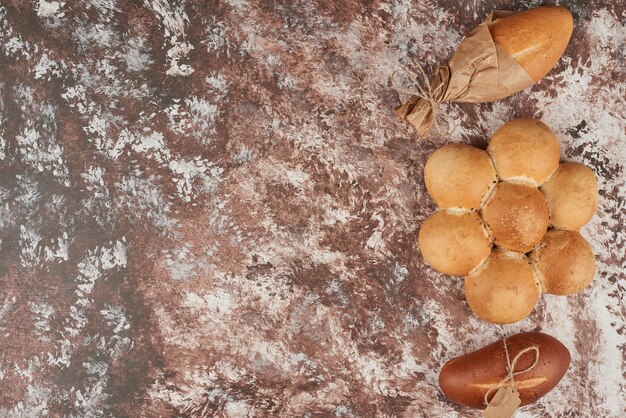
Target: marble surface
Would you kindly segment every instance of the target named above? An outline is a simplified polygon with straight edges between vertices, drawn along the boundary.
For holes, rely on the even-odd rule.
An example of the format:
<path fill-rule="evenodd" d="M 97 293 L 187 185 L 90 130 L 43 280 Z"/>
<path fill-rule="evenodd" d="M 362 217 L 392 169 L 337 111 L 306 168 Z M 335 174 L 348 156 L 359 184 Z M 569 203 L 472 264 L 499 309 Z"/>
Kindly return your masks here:
<path fill-rule="evenodd" d="M 444 104 L 458 126 L 452 135 L 445 134 L 445 122 L 426 142 L 392 113 L 401 98 L 388 81 L 393 70 L 413 57 L 430 68 L 448 59 L 462 37 L 495 8 L 519 10 L 541 2 L 483 1 L 348 1 L 0 0 L 0 417 L 242 417 L 246 416 L 479 417 L 479 413 L 448 402 L 436 386 L 439 369 L 446 360 L 518 331 L 541 330 L 560 339 L 572 353 L 572 366 L 557 388 L 536 403 L 522 408 L 516 417 L 622 417 L 626 415 L 625 233 L 625 5 L 625 1 L 563 1 L 575 14 L 574 36 L 561 61 L 543 81 L 511 98 L 490 104 Z M 425 191 L 421 173 L 427 156 L 444 143 L 459 142 L 485 147 L 490 135 L 504 122 L 517 116 L 538 117 L 554 129 L 561 143 L 562 159 L 591 165 L 600 182 L 599 212 L 582 232 L 597 253 L 598 274 L 591 287 L 572 297 L 544 296 L 528 319 L 510 326 L 495 326 L 473 317 L 463 297 L 463 280 L 438 274 L 424 264 L 415 243 L 420 224 L 436 207 Z"/>

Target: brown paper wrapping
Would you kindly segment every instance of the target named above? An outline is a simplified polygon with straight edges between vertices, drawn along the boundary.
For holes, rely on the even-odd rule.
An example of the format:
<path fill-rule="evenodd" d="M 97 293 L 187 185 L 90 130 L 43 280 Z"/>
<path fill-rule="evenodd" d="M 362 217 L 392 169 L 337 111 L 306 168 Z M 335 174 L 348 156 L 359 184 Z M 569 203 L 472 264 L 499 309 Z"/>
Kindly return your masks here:
<path fill-rule="evenodd" d="M 431 85 L 432 91 L 436 92 L 432 100 L 437 103 L 451 101 L 477 103 L 495 101 L 509 96 L 531 85 L 535 82 L 521 66 L 502 48 L 494 42 L 488 27 L 496 20 L 516 12 L 498 10 L 493 12 L 477 27 L 464 38 L 452 58 L 447 65 L 439 66 Z M 417 96 L 411 96 L 405 103 L 395 109 L 399 117 L 415 126 L 422 137 L 426 137 L 435 120 L 436 112 L 434 108 L 436 104 Z M 444 88 L 436 89 L 443 82 Z"/>

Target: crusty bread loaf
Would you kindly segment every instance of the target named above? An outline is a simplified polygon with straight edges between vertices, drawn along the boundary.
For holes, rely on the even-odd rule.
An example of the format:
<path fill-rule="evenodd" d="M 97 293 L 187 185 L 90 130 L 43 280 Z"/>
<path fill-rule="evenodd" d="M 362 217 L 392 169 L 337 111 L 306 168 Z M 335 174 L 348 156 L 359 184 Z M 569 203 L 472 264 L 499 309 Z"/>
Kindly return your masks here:
<path fill-rule="evenodd" d="M 495 170 L 486 151 L 464 144 L 448 144 L 438 149 L 429 157 L 424 170 L 424 179 L 428 192 L 438 206 L 445 209 L 460 208 L 470 210 L 479 210 L 483 201 L 497 181 Z"/>
<path fill-rule="evenodd" d="M 535 268 L 536 273 L 542 284 L 544 292 L 559 295 L 567 295 L 581 291 L 589 285 L 595 276 L 596 266 L 595 257 L 592 249 L 585 239 L 576 231 L 549 230 L 540 245 L 531 253 L 530 258 Z"/>
<path fill-rule="evenodd" d="M 450 360 L 443 367 L 439 376 L 439 385 L 444 394 L 451 400 L 460 404 L 475 408 L 484 408 L 484 398 L 486 393 L 508 375 L 504 342 L 500 340 L 471 353 Z M 536 347 L 539 351 L 538 363 L 530 370 L 515 376 L 516 386 L 519 392 L 522 406 L 534 402 L 554 388 L 566 373 L 570 363 L 570 354 L 567 348 L 555 338 L 539 332 L 530 332 L 513 335 L 506 339 L 507 347 L 511 361 L 523 350 L 529 347 Z M 535 351 L 530 351 L 521 355 L 513 371 L 521 371 L 531 366 L 535 359 Z M 491 397 L 496 392 L 492 390 Z"/>
<path fill-rule="evenodd" d="M 516 322 L 528 316 L 533 309 L 541 293 L 541 289 L 528 257 L 522 254 L 510 252 L 495 248 L 485 262 L 476 270 L 465 277 L 465 294 L 470 309 L 479 317 L 492 323 L 505 324 Z"/>
<path fill-rule="evenodd" d="M 591 218 L 597 209 L 598 199 L 598 183 L 595 175 L 591 169 L 581 163 L 569 162 L 560 165 L 557 171 L 548 182 L 543 185 L 540 189 L 547 201 L 551 214 L 550 224 L 556 228 L 568 230 L 577 230 L 583 227 Z"/>
<path fill-rule="evenodd" d="M 466 213 L 451 213 L 444 211 L 439 211 L 430 216 L 421 226 L 418 241 L 420 250 L 425 261 L 434 269 L 445 274 L 454 275 L 465 275 L 477 267 L 489 256 L 491 245 L 481 220 L 476 212 Z"/>
<path fill-rule="evenodd" d="M 573 30 L 573 19 L 571 13 L 566 8 L 555 6 L 542 6 L 496 20 L 489 28 L 494 41 L 509 53 L 536 82 L 546 75 L 556 63 L 566 48 Z"/>
<path fill-rule="evenodd" d="M 512 95 L 532 85 L 548 73 L 557 62 L 567 46 L 573 30 L 573 21 L 571 13 L 563 7 L 545 6 L 511 14 L 501 11 L 495 11 L 480 25 L 464 38 L 447 65 L 439 66 L 435 76 L 431 83 L 434 101 L 413 95 L 395 110 L 398 116 L 417 128 L 421 136 L 426 137 L 436 118 L 436 103 L 448 101 L 479 103 L 495 101 Z"/>
<path fill-rule="evenodd" d="M 548 206 L 543 196 L 537 188 L 516 184 L 502 182 L 497 184 L 496 188 L 491 196 L 482 209 L 482 218 L 491 234 L 493 240 L 496 245 L 509 250 L 524 253 L 529 251 L 539 243 L 547 230 L 549 218 Z"/>
<path fill-rule="evenodd" d="M 560 148 L 556 135 L 546 124 L 536 119 L 520 118 L 510 121 L 501 126 L 494 134 L 488 146 L 487 150 L 492 159 L 498 176 L 501 180 L 536 187 L 546 182 L 558 168 L 559 164 Z"/>

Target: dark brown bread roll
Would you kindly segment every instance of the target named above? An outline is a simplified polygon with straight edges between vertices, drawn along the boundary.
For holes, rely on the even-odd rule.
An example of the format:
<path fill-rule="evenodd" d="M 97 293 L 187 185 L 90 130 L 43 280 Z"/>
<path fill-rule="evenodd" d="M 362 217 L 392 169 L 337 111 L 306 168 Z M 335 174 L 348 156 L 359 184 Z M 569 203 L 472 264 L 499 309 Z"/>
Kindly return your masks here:
<path fill-rule="evenodd" d="M 444 394 L 451 400 L 460 404 L 475 408 L 485 408 L 484 399 L 486 393 L 508 375 L 506 370 L 507 364 L 504 343 L 500 340 L 476 351 L 448 361 L 442 368 L 439 378 L 439 385 Z M 553 337 L 539 332 L 528 332 L 514 335 L 505 339 L 511 361 L 523 350 L 529 347 L 536 347 L 539 351 L 538 363 L 530 370 L 515 377 L 516 386 L 519 392 L 522 406 L 531 403 L 543 396 L 556 386 L 565 374 L 570 364 L 570 354 L 567 348 L 559 341 Z M 534 351 L 530 351 L 521 355 L 515 367 L 515 371 L 524 370 L 533 364 L 535 357 Z"/>

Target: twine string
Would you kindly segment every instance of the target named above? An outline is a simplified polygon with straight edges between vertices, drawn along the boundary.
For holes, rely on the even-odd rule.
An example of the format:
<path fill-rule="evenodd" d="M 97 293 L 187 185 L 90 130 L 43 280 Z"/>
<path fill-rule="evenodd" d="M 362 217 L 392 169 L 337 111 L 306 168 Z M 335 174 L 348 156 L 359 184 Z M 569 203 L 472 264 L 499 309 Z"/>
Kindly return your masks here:
<path fill-rule="evenodd" d="M 484 397 L 484 401 L 485 405 L 489 405 L 489 397 L 491 393 L 505 386 L 509 380 L 513 389 L 516 389 L 515 376 L 528 372 L 538 364 L 539 358 L 539 348 L 535 346 L 528 347 L 522 350 L 514 357 L 512 362 L 511 362 L 506 341 L 506 337 L 504 340 L 504 345 L 507 363 L 507 375 L 495 385 L 487 391 Z M 516 364 L 522 355 L 533 350 L 535 353 L 534 362 L 528 367 L 522 370 L 515 371 Z M 510 395 L 510 391 L 505 398 L 498 404 L 493 406 L 500 406 L 507 400 Z"/>
<path fill-rule="evenodd" d="M 434 89 L 424 68 L 418 61 L 412 61 L 415 67 L 418 69 L 419 73 L 415 73 L 403 68 L 398 68 L 394 70 L 391 76 L 392 87 L 399 92 L 416 96 L 428 102 L 434 115 L 435 120 L 440 113 L 446 118 L 449 126 L 448 134 L 452 134 L 456 129 L 456 124 L 453 118 L 445 112 L 439 110 L 439 105 L 442 101 L 439 97 L 444 88 L 444 83 L 439 83 Z M 396 74 L 400 73 L 410 80 L 413 88 L 406 88 L 396 82 Z"/>

